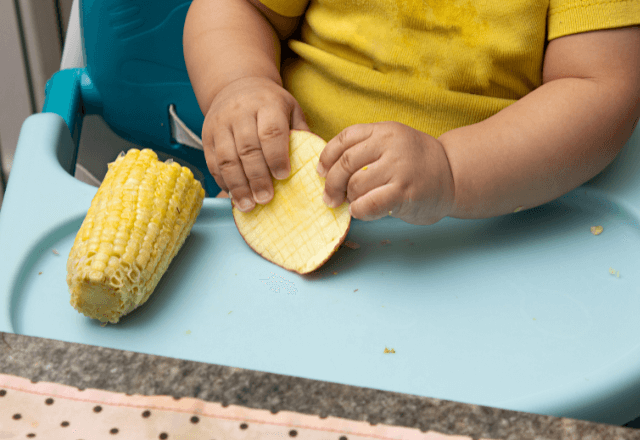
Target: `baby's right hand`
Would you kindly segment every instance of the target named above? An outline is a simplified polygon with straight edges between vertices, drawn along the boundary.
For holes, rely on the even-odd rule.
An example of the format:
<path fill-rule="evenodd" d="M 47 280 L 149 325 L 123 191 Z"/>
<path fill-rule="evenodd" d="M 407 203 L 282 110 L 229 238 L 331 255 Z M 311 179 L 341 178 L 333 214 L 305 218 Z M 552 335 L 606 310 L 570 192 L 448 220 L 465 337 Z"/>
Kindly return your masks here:
<path fill-rule="evenodd" d="M 216 95 L 205 117 L 202 133 L 203 148 L 208 169 L 221 189 L 230 193 L 235 205 L 242 211 L 249 212 L 255 207 L 255 202 L 266 204 L 272 199 L 274 194 L 271 175 L 280 180 L 288 177 L 290 173 L 289 152 L 289 137 L 290 129 L 309 130 L 301 108 L 293 96 L 273 80 L 259 77 L 246 77 L 231 82 Z"/>

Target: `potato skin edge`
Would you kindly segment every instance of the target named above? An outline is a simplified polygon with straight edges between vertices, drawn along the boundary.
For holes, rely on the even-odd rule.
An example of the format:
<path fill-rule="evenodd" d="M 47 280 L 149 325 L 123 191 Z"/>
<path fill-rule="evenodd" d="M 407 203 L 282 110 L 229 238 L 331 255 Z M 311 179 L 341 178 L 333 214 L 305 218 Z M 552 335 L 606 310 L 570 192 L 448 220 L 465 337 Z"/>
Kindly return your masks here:
<path fill-rule="evenodd" d="M 344 234 L 336 244 L 335 248 L 330 252 L 326 259 L 317 266 L 307 271 L 299 271 L 292 269 L 288 269 L 270 260 L 258 252 L 246 239 L 244 235 L 240 234 L 247 245 L 258 255 L 264 259 L 286 270 L 303 275 L 309 274 L 314 272 L 320 268 L 329 261 L 329 260 L 337 251 L 344 241 L 345 241 L 351 226 L 352 218 L 350 217 Z M 238 212 L 233 199 L 229 199 L 231 200 L 234 223 L 239 232 L 239 229 L 237 219 L 235 214 Z M 292 129 L 290 132 L 290 137 L 295 132 L 299 132 L 308 133 L 320 139 L 327 144 L 320 136 L 310 131 L 296 129 Z"/>

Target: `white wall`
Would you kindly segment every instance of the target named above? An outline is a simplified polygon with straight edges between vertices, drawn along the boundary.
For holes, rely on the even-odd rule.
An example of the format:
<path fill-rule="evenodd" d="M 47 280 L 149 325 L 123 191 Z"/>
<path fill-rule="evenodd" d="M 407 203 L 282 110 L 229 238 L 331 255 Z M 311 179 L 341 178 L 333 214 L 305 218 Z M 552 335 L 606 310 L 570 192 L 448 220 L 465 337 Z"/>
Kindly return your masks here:
<path fill-rule="evenodd" d="M 62 38 L 66 29 L 73 0 L 0 0 L 0 76 L 0 157 L 5 175 L 9 175 L 21 126 L 25 119 L 34 112 L 41 111 L 44 100 L 44 92 L 46 81 L 59 69 L 62 49 Z M 3 191 L 0 187 L 0 206 Z"/>
<path fill-rule="evenodd" d="M 42 110 L 46 81 L 60 68 L 84 67 L 80 45 L 79 0 L 0 0 L 0 87 L 0 157 L 5 175 L 9 176 L 14 154 L 22 124 L 29 115 Z M 115 158 L 119 152 L 138 146 L 120 138 L 97 116 L 88 115 L 84 118 L 82 134 L 80 138 L 75 178 L 98 187 L 107 170 L 107 164 Z M 202 175 L 197 169 L 191 167 L 198 179 Z M 2 191 L 0 187 L 0 208 L 2 203 Z M 165 156 L 158 154 L 164 160 Z"/>

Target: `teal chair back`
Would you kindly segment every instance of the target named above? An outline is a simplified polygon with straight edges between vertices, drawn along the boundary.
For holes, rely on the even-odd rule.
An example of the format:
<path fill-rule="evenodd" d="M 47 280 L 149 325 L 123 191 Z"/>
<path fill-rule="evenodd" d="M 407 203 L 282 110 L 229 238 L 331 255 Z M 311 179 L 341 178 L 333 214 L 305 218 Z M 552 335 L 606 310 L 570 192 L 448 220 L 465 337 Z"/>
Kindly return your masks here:
<path fill-rule="evenodd" d="M 204 119 L 189 80 L 183 55 L 182 40 L 184 22 L 191 0 L 80 0 L 80 17 L 86 68 L 63 70 L 55 74 L 47 85 L 47 94 L 43 112 L 54 112 L 60 114 L 68 124 L 77 146 L 84 114 L 99 114 L 116 134 L 135 144 L 171 155 L 192 164 L 202 172 L 206 191 L 209 196 L 217 194 L 220 189 L 208 171 L 202 151 L 182 145 L 172 138 L 169 109 L 173 104 L 180 119 L 200 138 Z"/>

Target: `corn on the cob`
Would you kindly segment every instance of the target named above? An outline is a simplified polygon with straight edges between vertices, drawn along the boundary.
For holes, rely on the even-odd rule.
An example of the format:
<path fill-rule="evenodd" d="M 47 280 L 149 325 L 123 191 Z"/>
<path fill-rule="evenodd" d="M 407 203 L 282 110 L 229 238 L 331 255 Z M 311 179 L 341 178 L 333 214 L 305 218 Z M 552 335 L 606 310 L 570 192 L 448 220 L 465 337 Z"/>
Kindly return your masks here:
<path fill-rule="evenodd" d="M 132 149 L 108 165 L 108 171 L 93 200 L 74 242 L 67 263 L 67 281 L 71 295 L 71 305 L 86 316 L 105 322 L 116 323 L 121 317 L 146 302 L 187 237 L 203 204 L 204 190 L 191 171 L 175 162 L 165 163 L 158 161 L 157 155 L 150 149 Z"/>

